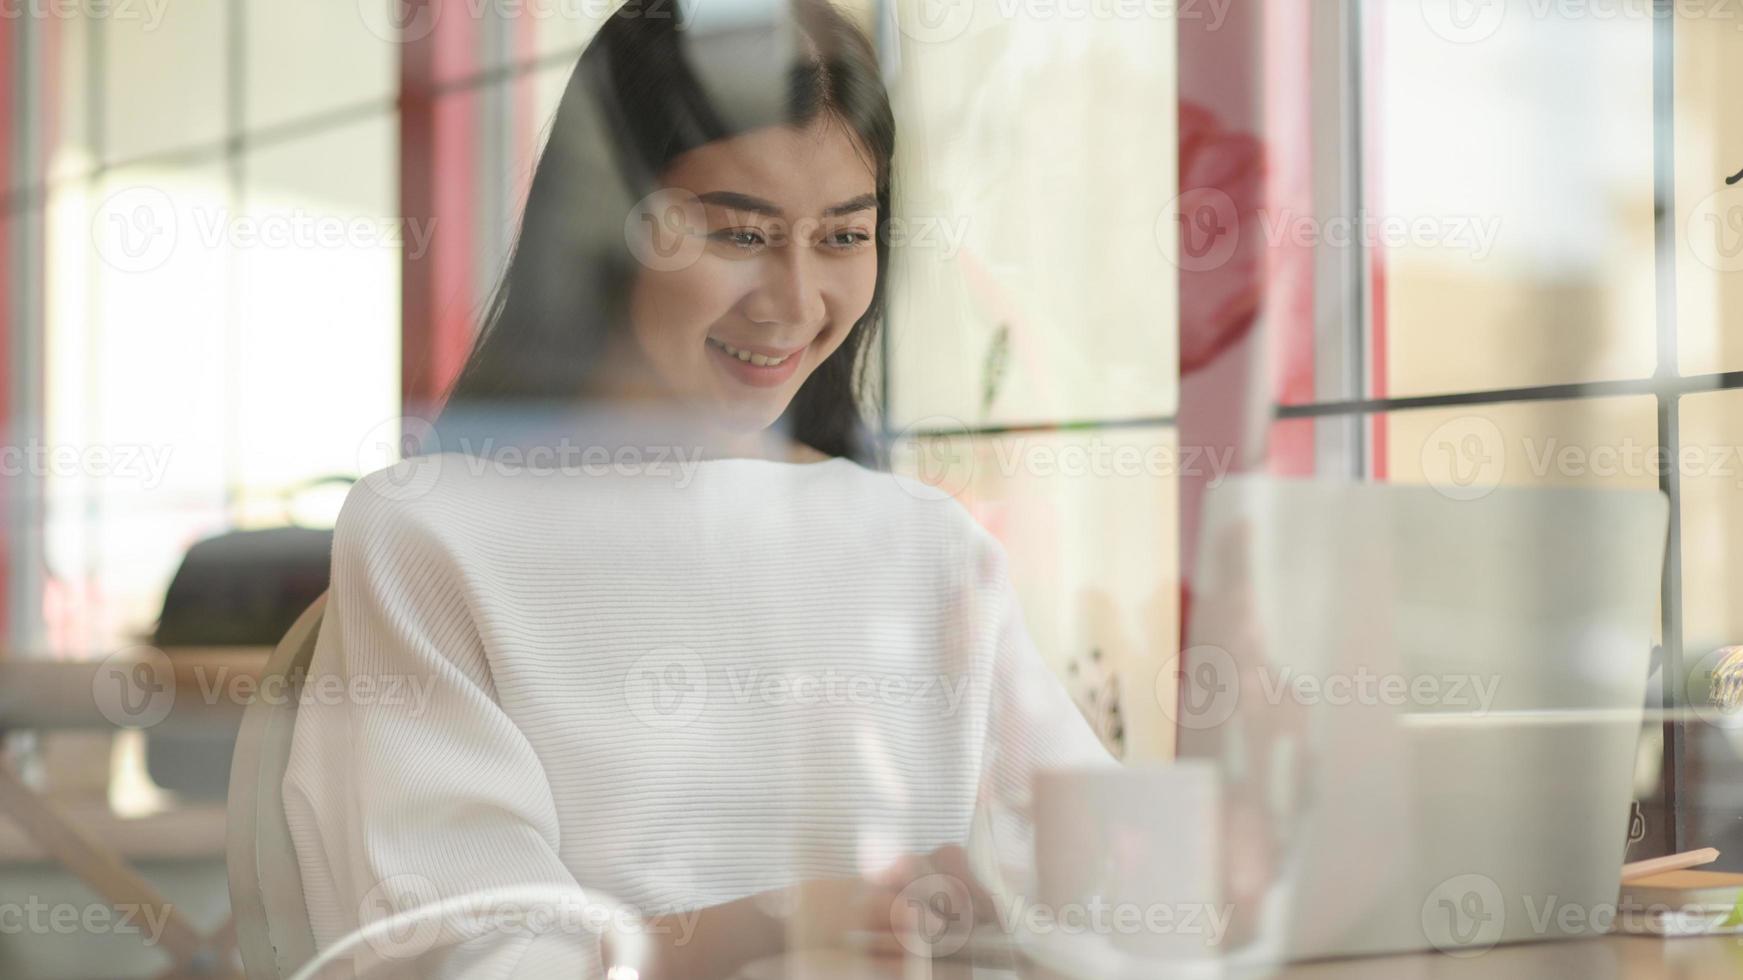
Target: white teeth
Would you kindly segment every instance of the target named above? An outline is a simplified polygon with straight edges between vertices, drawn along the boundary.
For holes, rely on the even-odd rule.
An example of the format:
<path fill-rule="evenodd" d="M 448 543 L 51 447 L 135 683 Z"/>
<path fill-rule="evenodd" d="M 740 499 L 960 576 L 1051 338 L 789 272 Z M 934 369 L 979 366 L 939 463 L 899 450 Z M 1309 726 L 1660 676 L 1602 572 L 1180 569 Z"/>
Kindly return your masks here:
<path fill-rule="evenodd" d="M 710 340 L 730 355 L 735 357 L 742 361 L 763 367 L 777 366 L 783 363 L 790 357 L 772 358 L 759 354 L 740 350 L 724 343 L 710 338 Z"/>

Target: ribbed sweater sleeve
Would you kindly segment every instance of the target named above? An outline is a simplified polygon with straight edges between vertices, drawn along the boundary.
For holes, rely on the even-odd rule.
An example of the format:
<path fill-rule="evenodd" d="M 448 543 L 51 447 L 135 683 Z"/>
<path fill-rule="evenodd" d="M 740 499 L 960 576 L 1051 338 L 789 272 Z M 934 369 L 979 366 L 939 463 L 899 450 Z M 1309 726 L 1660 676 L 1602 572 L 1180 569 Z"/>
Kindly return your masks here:
<path fill-rule="evenodd" d="M 1004 547 L 989 534 L 976 533 L 981 540 L 980 585 L 995 639 L 980 788 L 977 796 L 981 819 L 975 822 L 979 836 L 970 845 L 981 851 L 981 861 L 997 861 L 997 869 L 987 868 L 985 873 L 998 876 L 992 884 L 1011 894 L 1034 895 L 1033 850 L 1034 817 L 1031 790 L 1034 775 L 1043 769 L 1118 765 L 1039 652 L 1027 628 Z"/>
<path fill-rule="evenodd" d="M 387 914 L 476 892 L 539 884 L 579 890 L 579 884 L 558 856 L 559 825 L 545 771 L 524 733 L 500 707 L 471 614 L 465 576 L 429 522 L 442 516 L 359 488 L 348 497 L 335 529 L 331 590 L 308 680 L 348 695 L 303 698 L 284 787 L 287 811 L 311 898 L 311 921 L 323 945 Z M 543 909 L 497 903 L 393 931 L 389 938 L 362 945 L 354 962 L 358 977 L 603 977 L 597 939 L 582 926 L 580 893 L 568 904 Z"/>

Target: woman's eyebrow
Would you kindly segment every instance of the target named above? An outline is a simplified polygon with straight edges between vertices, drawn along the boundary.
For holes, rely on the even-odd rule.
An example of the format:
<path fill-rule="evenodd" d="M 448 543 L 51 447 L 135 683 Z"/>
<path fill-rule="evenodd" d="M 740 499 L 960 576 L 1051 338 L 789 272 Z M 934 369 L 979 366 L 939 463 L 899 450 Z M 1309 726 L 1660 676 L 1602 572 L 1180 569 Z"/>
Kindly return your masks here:
<path fill-rule="evenodd" d="M 742 193 L 727 191 L 714 191 L 698 195 L 698 200 L 705 204 L 711 204 L 736 210 L 747 211 L 771 217 L 784 217 L 784 212 L 771 202 Z M 824 217 L 835 217 L 867 209 L 876 210 L 878 203 L 875 194 L 865 194 L 825 209 L 823 213 Z"/>

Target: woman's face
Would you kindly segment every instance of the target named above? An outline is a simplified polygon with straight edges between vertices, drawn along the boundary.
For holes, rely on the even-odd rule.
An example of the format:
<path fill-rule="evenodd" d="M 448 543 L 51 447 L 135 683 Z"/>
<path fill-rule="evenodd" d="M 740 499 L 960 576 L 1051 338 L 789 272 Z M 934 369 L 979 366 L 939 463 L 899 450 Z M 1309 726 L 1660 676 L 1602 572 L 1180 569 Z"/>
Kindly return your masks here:
<path fill-rule="evenodd" d="M 662 389 L 728 432 L 747 433 L 767 428 L 779 418 L 804 382 L 840 345 L 872 301 L 877 274 L 875 174 L 844 126 L 826 117 L 804 129 L 775 125 L 702 146 L 677 157 L 662 178 L 666 193 L 640 231 L 653 239 L 631 291 L 631 328 L 636 355 Z"/>

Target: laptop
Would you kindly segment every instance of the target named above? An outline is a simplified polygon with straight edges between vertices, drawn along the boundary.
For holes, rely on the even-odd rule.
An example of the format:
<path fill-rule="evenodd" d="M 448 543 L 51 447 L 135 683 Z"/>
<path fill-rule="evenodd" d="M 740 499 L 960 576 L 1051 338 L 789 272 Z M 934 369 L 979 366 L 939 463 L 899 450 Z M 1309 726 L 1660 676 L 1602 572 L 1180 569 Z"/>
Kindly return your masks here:
<path fill-rule="evenodd" d="M 1473 956 L 1498 944 L 1602 933 L 1616 910 L 1668 527 L 1668 502 L 1658 492 L 1559 488 L 1501 488 L 1475 500 L 1453 499 L 1430 487 L 1250 478 L 1229 481 L 1206 494 L 1179 710 L 1179 756 L 1214 760 L 1230 790 L 1257 812 L 1275 848 L 1263 897 L 1238 910 L 1237 935 L 1222 953 L 1239 961 L 1277 962 L 1434 949 Z"/>

